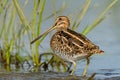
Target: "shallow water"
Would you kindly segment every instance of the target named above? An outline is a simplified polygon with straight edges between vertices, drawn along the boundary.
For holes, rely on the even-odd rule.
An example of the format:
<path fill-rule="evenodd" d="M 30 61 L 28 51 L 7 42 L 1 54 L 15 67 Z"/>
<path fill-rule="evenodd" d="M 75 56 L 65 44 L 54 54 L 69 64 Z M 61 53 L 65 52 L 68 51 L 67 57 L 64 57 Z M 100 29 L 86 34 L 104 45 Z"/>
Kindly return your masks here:
<path fill-rule="evenodd" d="M 101 49 L 105 51 L 105 53 L 100 55 L 93 55 L 90 60 L 90 62 L 89 69 L 87 74 L 90 75 L 93 73 L 96 73 L 96 78 L 106 78 L 120 76 L 120 9 L 119 11 L 120 5 L 120 0 L 118 0 L 118 1 L 110 11 L 106 14 L 107 18 L 92 31 L 87 35 L 88 38 L 96 44 L 100 46 Z M 80 27 L 77 30 L 77 32 L 81 32 L 85 26 L 90 24 L 100 13 L 110 2 L 110 0 L 92 0 L 92 2 L 84 18 L 81 23 Z M 61 0 L 59 1 L 55 1 L 57 10 L 61 5 L 65 3 L 69 3 L 69 1 L 72 1 L 71 5 L 62 13 L 60 13 L 56 16 L 63 15 L 73 15 L 75 16 L 73 12 L 79 11 L 83 6 L 83 2 L 86 0 L 75 1 L 69 0 L 63 1 L 65 0 Z M 41 46 L 44 48 L 40 48 L 40 52 L 42 53 L 50 48 L 49 44 L 49 40 L 51 37 L 53 33 L 50 33 L 45 39 L 42 43 Z M 84 61 L 78 61 L 77 64 L 77 68 L 75 74 L 78 75 L 82 74 L 84 68 L 86 64 L 86 62 Z M 50 14 L 48 13 L 52 13 L 53 9 L 51 5 L 52 4 L 50 0 L 49 1 L 47 0 L 45 11 L 43 17 L 44 18 Z M 43 22 L 42 26 L 42 32 L 43 32 L 54 23 L 54 18 L 52 18 L 48 20 Z M 30 2 L 31 6 L 30 4 L 26 9 L 25 13 L 26 15 L 31 11 L 30 7 L 34 6 L 33 5 L 31 0 Z M 24 49 L 28 49 L 29 52 L 28 42 L 26 42 L 26 48 Z M 72 18 L 71 20 L 71 25 L 72 23 Z M 73 14 L 70 14 L 71 13 Z"/>

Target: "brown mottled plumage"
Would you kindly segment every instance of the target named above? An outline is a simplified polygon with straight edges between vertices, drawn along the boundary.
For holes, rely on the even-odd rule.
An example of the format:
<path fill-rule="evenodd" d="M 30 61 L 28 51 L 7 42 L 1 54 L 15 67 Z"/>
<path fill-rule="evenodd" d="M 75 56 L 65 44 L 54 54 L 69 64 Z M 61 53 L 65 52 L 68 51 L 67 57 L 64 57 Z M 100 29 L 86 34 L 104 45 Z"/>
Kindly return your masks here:
<path fill-rule="evenodd" d="M 83 35 L 81 34 L 79 34 L 69 29 L 65 30 L 64 32 L 64 30 L 56 32 L 52 37 L 50 43 L 51 47 L 54 52 L 55 53 L 65 60 L 69 61 L 69 59 L 72 60 L 77 61 L 75 60 L 79 60 L 83 58 L 89 56 L 87 55 L 91 55 L 95 53 L 99 53 L 103 52 L 103 51 L 99 49 L 99 47 L 94 44 L 88 39 Z"/>
<path fill-rule="evenodd" d="M 105 51 L 100 50 L 98 46 L 94 44 L 86 37 L 85 36 L 70 29 L 69 30 L 70 24 L 69 19 L 65 16 L 60 16 L 56 19 L 55 24 L 55 25 L 47 31 L 31 42 L 32 43 L 33 43 L 41 37 L 42 35 L 47 34 L 52 30 L 55 29 L 57 30 L 55 34 L 52 37 L 50 43 L 50 45 L 54 53 L 64 60 L 67 61 L 69 61 L 73 63 L 74 65 L 73 71 L 70 73 L 72 74 L 74 73 L 76 66 L 75 60 L 76 61 L 82 59 L 87 58 L 93 54 L 98 53 L 102 53 Z M 84 76 L 86 73 L 86 69 L 84 72 Z"/>

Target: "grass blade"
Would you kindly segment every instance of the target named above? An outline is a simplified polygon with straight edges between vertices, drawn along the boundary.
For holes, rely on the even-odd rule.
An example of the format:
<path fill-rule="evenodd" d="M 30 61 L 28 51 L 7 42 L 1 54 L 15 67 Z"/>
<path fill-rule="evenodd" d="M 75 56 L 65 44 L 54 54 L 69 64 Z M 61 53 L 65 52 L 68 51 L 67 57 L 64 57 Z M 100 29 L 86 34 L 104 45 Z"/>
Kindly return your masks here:
<path fill-rule="evenodd" d="M 93 23 L 85 28 L 82 33 L 85 35 L 86 35 L 92 30 L 97 26 L 95 25 L 97 25 L 105 19 L 105 16 L 104 16 L 109 9 L 118 1 L 116 0 L 115 0 L 104 9 L 106 10 L 103 10 L 103 11 Z"/>
<path fill-rule="evenodd" d="M 30 29 L 32 32 L 32 28 L 31 30 L 30 26 L 27 21 L 23 11 L 18 3 L 18 0 L 13 0 L 13 2 L 17 12 L 20 19 L 20 20 L 25 27 L 25 31 L 26 30 Z"/>
<path fill-rule="evenodd" d="M 78 14 L 76 18 L 72 27 L 73 30 L 75 30 L 79 27 L 80 23 L 84 16 L 86 12 L 87 11 L 90 4 L 91 0 L 86 0 L 86 2 L 83 9 L 81 14 Z M 77 24 L 77 22 L 78 18 L 79 20 Z"/>

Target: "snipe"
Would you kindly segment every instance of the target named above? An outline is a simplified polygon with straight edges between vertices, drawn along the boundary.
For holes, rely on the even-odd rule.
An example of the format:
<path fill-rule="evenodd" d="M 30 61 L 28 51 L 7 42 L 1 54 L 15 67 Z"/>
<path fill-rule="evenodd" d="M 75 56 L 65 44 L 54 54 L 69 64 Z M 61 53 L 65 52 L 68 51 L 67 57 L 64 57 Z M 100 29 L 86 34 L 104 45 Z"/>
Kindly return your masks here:
<path fill-rule="evenodd" d="M 88 57 L 92 55 L 93 54 L 98 53 L 102 53 L 105 51 L 100 50 L 98 46 L 94 44 L 86 37 L 85 36 L 70 29 L 69 30 L 70 24 L 68 17 L 64 16 L 58 16 L 56 20 L 54 26 L 50 28 L 44 33 L 32 41 L 31 44 L 33 43 L 44 35 L 49 33 L 51 31 L 55 29 L 57 30 L 55 34 L 52 37 L 50 43 L 50 45 L 54 53 L 64 60 L 67 61 L 72 62 L 74 66 L 72 71 L 71 74 L 73 75 L 74 72 L 76 68 L 76 62 L 74 62 L 81 59 L 85 59 L 83 58 L 87 59 L 87 64 L 85 69 L 83 75 L 86 75 L 86 72 L 88 68 L 89 61 Z"/>

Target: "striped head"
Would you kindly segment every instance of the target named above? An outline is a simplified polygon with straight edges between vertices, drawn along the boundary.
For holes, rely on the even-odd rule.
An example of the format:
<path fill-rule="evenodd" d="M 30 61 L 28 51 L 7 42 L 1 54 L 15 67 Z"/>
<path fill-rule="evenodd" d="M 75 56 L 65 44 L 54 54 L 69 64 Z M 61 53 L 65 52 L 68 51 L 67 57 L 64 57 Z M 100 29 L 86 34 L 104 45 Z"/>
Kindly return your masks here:
<path fill-rule="evenodd" d="M 56 18 L 55 24 L 54 27 L 55 25 L 57 30 L 61 30 L 68 29 L 70 26 L 70 22 L 68 18 L 69 17 L 64 16 L 60 16 Z"/>
<path fill-rule="evenodd" d="M 42 37 L 44 35 L 46 35 L 51 31 L 55 29 L 58 31 L 60 31 L 68 29 L 70 26 L 70 22 L 68 18 L 69 17 L 64 16 L 60 16 L 56 18 L 55 24 L 51 27 L 45 32 L 36 38 L 32 41 L 31 40 L 31 44 L 32 44 Z"/>

